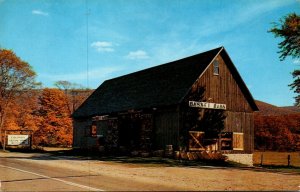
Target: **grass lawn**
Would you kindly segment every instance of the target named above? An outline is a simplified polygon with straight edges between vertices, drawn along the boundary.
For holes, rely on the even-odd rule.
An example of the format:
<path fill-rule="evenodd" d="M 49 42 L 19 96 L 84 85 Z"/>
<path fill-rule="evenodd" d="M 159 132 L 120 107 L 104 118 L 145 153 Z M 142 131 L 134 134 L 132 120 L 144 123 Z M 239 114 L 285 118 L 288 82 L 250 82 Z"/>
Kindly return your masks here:
<path fill-rule="evenodd" d="M 263 165 L 267 165 L 286 166 L 288 165 L 288 155 L 290 155 L 290 165 L 296 167 L 300 167 L 300 152 L 276 152 L 268 151 L 264 152 L 256 151 L 253 155 L 253 160 L 255 165 L 260 165 L 261 163 L 261 155 L 263 155 Z"/>

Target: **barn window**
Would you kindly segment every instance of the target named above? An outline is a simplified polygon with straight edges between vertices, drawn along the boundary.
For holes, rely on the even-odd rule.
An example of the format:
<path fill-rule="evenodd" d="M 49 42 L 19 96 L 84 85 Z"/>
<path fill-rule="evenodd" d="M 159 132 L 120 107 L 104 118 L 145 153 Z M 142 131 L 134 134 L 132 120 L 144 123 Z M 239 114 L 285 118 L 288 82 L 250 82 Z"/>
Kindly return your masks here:
<path fill-rule="evenodd" d="M 213 63 L 214 71 L 214 75 L 219 75 L 219 62 L 216 60 L 215 59 Z"/>
<path fill-rule="evenodd" d="M 221 135 L 221 150 L 232 150 L 232 132 L 223 132 Z"/>
<path fill-rule="evenodd" d="M 96 137 L 97 135 L 97 126 L 95 125 L 89 125 L 85 127 L 84 130 L 84 136 L 87 137 Z"/>
<path fill-rule="evenodd" d="M 237 132 L 223 132 L 221 135 L 221 150 L 244 150 L 244 137 L 243 133 Z"/>
<path fill-rule="evenodd" d="M 96 137 L 97 135 L 97 126 L 96 125 L 92 125 L 90 128 L 90 136 L 92 137 Z"/>

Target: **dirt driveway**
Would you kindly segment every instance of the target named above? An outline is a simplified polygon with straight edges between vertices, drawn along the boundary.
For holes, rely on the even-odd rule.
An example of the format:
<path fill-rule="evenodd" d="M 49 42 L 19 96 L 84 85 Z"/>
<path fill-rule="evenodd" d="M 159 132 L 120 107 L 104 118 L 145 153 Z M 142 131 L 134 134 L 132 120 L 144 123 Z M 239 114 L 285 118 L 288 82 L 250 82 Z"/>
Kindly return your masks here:
<path fill-rule="evenodd" d="M 60 157 L 55 157 L 44 154 L 30 153 L 2 153 L 1 151 L 0 156 L 3 157 L 13 158 L 22 161 L 33 161 L 42 165 L 67 168 L 71 170 L 74 169 L 83 171 L 89 174 L 100 174 L 119 179 L 129 179 L 133 182 L 135 181 L 147 184 L 157 184 L 168 187 L 186 190 L 206 190 L 272 190 L 270 191 L 277 190 L 283 191 L 290 190 L 300 190 L 300 174 L 272 172 L 256 169 L 247 168 L 249 169 L 232 168 L 203 166 L 204 167 L 172 167 L 157 165 L 148 166 L 150 165 L 112 162 L 86 159 L 75 157 L 68 157 L 64 156 Z M 152 189 L 156 191 L 161 189 Z"/>

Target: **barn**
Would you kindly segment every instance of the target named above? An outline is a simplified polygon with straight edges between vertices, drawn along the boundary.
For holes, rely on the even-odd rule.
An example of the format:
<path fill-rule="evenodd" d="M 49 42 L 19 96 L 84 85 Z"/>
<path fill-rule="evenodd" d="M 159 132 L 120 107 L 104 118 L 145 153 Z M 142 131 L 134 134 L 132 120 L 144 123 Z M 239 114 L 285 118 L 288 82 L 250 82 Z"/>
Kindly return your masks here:
<path fill-rule="evenodd" d="M 151 152 L 168 148 L 169 150 L 196 151 L 206 150 L 213 151 L 220 151 L 231 159 L 244 163 L 251 164 L 254 147 L 254 135 L 253 112 L 258 110 L 253 98 L 224 47 L 220 47 L 199 54 L 115 78 L 103 82 L 73 114 L 73 148 L 97 148 L 114 153 L 120 152 L 139 151 Z"/>

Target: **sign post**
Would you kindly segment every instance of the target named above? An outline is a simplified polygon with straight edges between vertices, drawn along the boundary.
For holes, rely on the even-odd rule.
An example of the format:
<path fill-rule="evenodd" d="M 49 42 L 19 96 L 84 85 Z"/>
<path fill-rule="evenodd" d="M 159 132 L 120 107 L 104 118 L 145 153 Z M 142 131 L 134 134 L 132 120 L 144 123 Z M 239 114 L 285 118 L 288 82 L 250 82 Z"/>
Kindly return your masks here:
<path fill-rule="evenodd" d="M 4 132 L 4 140 L 3 149 L 5 152 L 6 142 L 6 129 Z"/>

